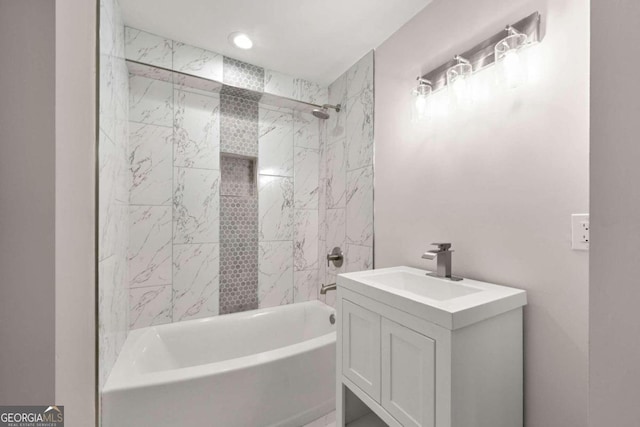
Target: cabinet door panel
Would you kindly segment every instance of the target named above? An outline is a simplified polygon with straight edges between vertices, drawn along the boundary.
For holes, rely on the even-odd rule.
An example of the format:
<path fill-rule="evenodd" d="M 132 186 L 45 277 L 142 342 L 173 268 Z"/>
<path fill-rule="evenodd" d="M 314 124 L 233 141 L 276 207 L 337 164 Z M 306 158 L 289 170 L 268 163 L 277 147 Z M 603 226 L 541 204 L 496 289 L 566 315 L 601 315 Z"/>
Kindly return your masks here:
<path fill-rule="evenodd" d="M 387 319 L 383 318 L 381 327 L 382 347 L 382 406 L 404 426 L 431 427 L 435 426 L 435 341 L 408 328 Z"/>
<path fill-rule="evenodd" d="M 343 340 L 342 345 L 343 353 L 343 374 L 376 401 L 380 403 L 380 316 L 362 307 L 343 299 L 342 305 L 343 327 Z"/>

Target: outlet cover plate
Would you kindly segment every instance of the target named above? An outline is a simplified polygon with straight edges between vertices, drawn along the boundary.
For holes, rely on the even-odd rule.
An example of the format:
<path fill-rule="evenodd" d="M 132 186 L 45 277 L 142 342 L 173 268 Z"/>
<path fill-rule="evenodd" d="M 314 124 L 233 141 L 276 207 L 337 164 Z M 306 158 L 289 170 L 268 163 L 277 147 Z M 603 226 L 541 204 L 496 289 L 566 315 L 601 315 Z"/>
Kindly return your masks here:
<path fill-rule="evenodd" d="M 572 232 L 572 250 L 579 250 L 588 251 L 589 249 L 590 234 L 589 231 L 589 214 L 572 214 L 571 220 Z"/>

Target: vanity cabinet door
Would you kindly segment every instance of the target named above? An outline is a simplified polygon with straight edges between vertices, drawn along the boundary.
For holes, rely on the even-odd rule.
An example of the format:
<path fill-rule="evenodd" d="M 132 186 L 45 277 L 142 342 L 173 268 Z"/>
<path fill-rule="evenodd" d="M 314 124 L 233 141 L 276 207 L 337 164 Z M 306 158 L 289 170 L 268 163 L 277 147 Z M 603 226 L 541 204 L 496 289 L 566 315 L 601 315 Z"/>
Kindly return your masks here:
<path fill-rule="evenodd" d="M 382 406 L 404 426 L 434 427 L 435 423 L 435 341 L 421 334 L 383 317 L 381 330 L 382 344 Z"/>
<path fill-rule="evenodd" d="M 343 354 L 342 367 L 343 375 L 359 387 L 378 403 L 380 402 L 380 319 L 379 315 L 347 300 L 342 300 L 342 314 L 343 318 L 342 343 Z"/>

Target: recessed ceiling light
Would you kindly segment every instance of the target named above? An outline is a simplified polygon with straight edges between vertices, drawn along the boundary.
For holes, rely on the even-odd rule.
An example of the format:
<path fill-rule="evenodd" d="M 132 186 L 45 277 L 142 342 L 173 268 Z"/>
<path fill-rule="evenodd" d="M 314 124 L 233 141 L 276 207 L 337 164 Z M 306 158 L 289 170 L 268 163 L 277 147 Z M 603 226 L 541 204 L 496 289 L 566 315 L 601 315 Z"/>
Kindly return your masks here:
<path fill-rule="evenodd" d="M 229 35 L 228 40 L 235 46 L 241 49 L 249 49 L 253 47 L 253 43 L 249 36 L 244 33 L 238 32 L 234 32 Z"/>

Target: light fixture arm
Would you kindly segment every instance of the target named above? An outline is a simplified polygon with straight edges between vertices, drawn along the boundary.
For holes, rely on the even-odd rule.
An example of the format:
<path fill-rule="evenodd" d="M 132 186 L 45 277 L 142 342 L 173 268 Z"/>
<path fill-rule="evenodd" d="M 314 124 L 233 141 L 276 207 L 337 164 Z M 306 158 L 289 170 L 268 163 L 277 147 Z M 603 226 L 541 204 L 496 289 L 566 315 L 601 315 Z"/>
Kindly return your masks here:
<path fill-rule="evenodd" d="M 523 33 L 514 28 L 512 25 L 508 25 L 505 29 L 507 31 L 507 35 L 518 35 L 523 34 Z"/>
<path fill-rule="evenodd" d="M 454 58 L 454 59 L 457 63 L 458 64 L 470 64 L 470 61 L 463 57 L 464 56 L 459 55 L 455 55 Z"/>

